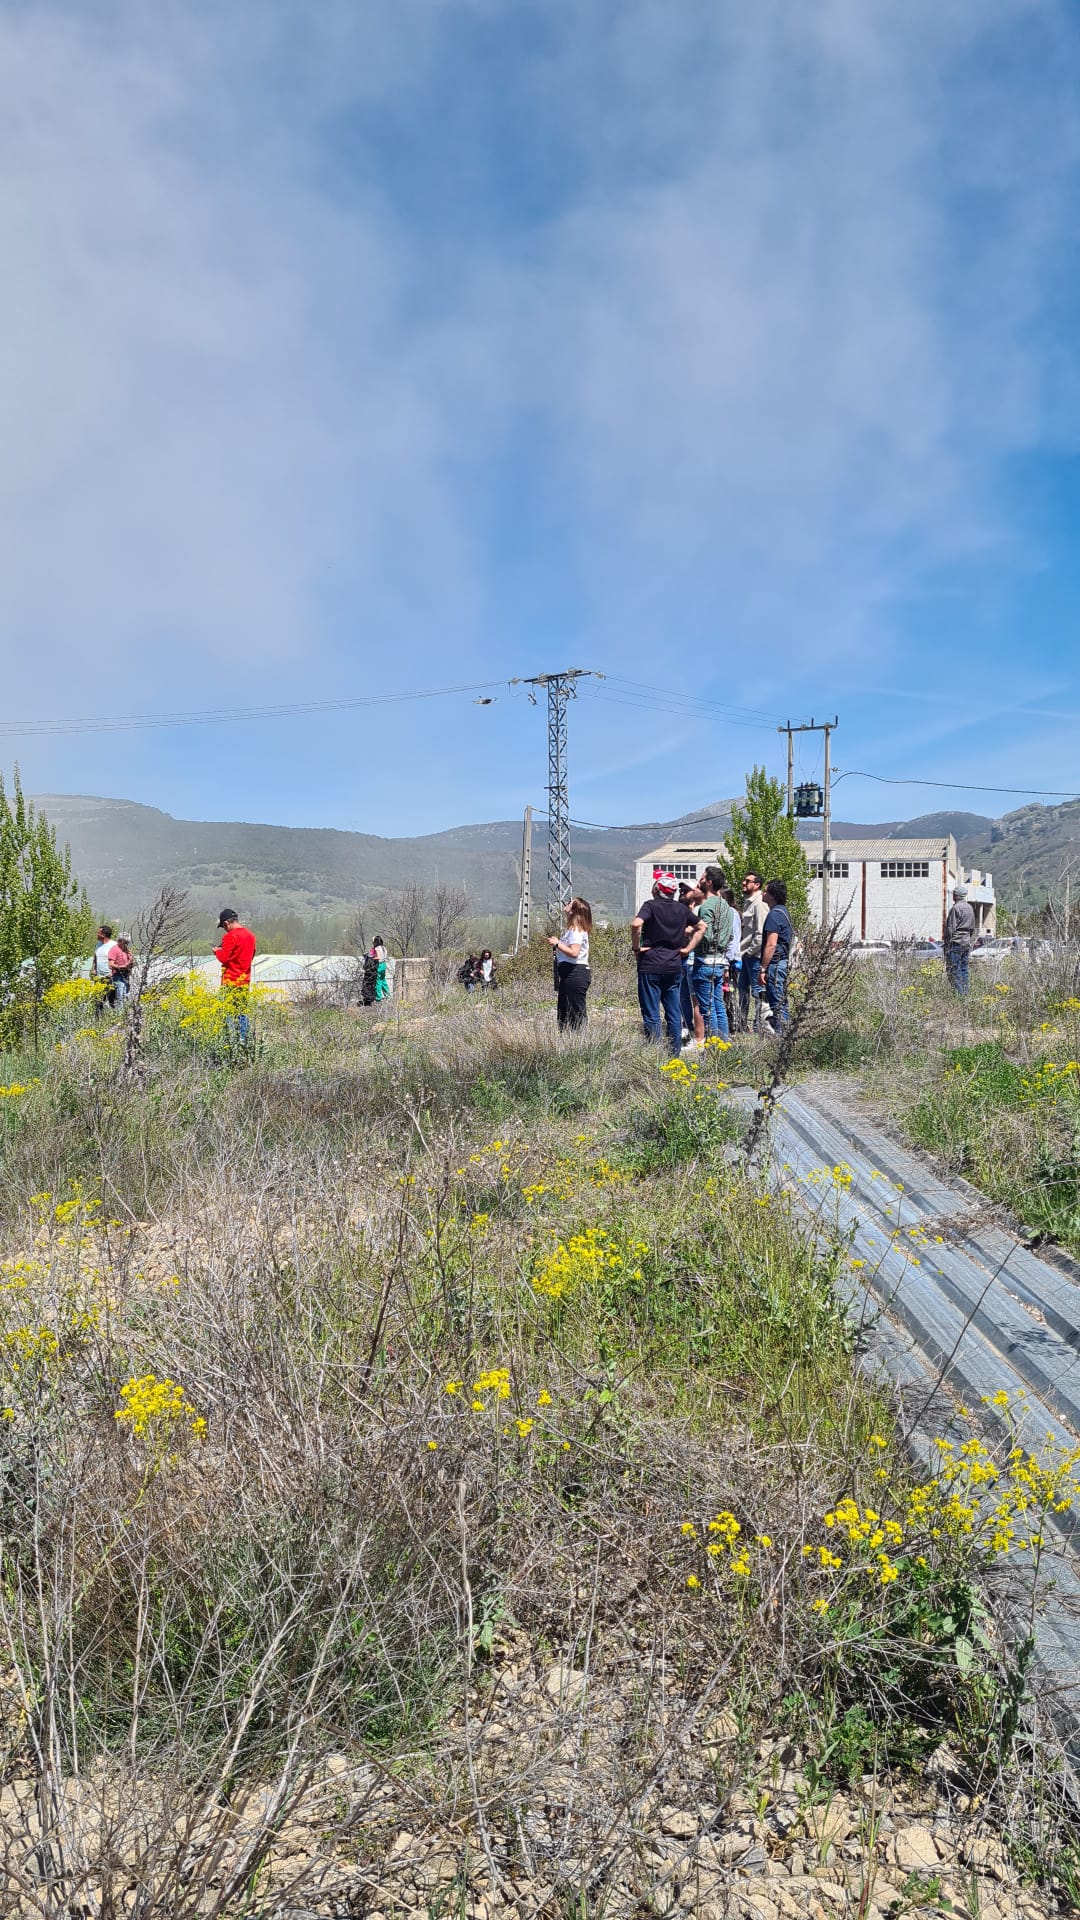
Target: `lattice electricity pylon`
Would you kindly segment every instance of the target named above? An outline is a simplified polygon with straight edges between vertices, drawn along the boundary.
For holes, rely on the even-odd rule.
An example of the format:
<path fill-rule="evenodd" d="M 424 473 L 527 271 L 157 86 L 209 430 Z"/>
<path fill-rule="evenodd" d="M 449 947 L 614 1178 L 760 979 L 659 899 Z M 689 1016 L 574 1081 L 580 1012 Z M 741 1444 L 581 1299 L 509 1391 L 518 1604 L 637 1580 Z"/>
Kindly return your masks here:
<path fill-rule="evenodd" d="M 576 680 L 587 675 L 590 670 L 572 669 L 564 672 L 534 676 L 525 681 L 526 685 L 546 687 L 548 711 L 548 864 L 547 909 L 551 922 L 558 922 L 573 896 L 571 861 L 567 763 L 567 708 L 569 700 L 576 695 Z"/>

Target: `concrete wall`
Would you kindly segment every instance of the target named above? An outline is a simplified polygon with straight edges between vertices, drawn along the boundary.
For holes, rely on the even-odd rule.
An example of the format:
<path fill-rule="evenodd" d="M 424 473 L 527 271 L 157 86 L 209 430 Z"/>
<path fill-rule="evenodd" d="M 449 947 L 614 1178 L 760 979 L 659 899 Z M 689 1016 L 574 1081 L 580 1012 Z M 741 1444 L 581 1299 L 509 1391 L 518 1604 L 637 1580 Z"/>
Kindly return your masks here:
<path fill-rule="evenodd" d="M 848 878 L 833 872 L 830 882 L 830 917 L 842 911 L 845 915 L 843 931 L 850 932 L 853 938 L 860 939 L 860 919 L 859 906 L 862 864 L 858 862 L 848 862 Z M 820 923 L 821 895 L 821 877 L 810 877 L 808 881 L 808 900 L 814 923 Z M 845 863 L 836 858 L 831 864 L 835 868 Z"/>
<path fill-rule="evenodd" d="M 882 860 L 848 860 L 848 878 L 833 876 L 830 887 L 830 911 L 845 910 L 843 930 L 856 941 L 885 942 L 942 937 L 946 881 L 951 882 L 942 859 L 928 861 L 929 877 L 882 878 Z M 809 880 L 808 895 L 814 922 L 820 921 L 821 881 L 818 876 Z M 838 848 L 833 865 L 844 864 Z"/>
<path fill-rule="evenodd" d="M 898 840 L 894 854 L 867 859 L 845 856 L 842 842 L 834 844 L 832 867 L 848 866 L 847 877 L 834 870 L 830 888 L 830 912 L 844 911 L 844 929 L 855 941 L 888 942 L 942 938 L 945 916 L 958 875 L 942 856 L 927 859 L 928 877 L 883 878 L 882 867 L 890 860 L 912 862 L 913 857 Z M 970 878 L 964 875 L 979 931 L 994 932 L 995 904 L 991 875 L 972 872 Z M 651 855 L 635 863 L 634 911 L 651 896 L 655 860 Z M 815 922 L 820 918 L 821 877 L 813 877 L 808 886 L 809 903 Z M 695 878 L 714 856 L 703 856 L 698 860 L 676 861 L 677 877 L 683 877 L 679 868 L 693 865 Z"/>

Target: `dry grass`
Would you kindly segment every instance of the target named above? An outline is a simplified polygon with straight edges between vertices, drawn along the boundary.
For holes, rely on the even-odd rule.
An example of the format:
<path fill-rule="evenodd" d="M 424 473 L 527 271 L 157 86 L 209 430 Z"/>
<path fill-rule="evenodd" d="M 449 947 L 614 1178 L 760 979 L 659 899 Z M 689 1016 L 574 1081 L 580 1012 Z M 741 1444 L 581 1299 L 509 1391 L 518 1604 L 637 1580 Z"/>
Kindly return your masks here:
<path fill-rule="evenodd" d="M 828 1503 L 868 1482 L 868 1440 L 889 1410 L 859 1378 L 834 1282 L 841 1253 L 734 1163 L 735 1125 L 716 1089 L 730 1055 L 703 1059 L 691 1084 L 673 1087 L 627 1021 L 599 1010 L 587 1037 L 561 1040 L 531 989 L 412 1020 L 311 1011 L 266 1022 L 253 1064 L 236 1069 L 205 1038 L 147 1013 L 138 1083 L 117 1080 L 119 1042 L 97 1031 L 69 1036 L 1 1117 L 6 1133 L 0 1204 L 4 1376 L 3 1791 L 0 1795 L 0 1906 L 49 1919 L 284 1912 L 286 1884 L 357 1872 L 410 1817 L 483 1857 L 493 1886 L 532 1864 L 538 1912 L 624 1882 L 641 1813 L 722 1709 L 739 1730 L 710 1789 L 718 1795 L 783 1697 L 811 1702 L 831 1673 L 831 1712 L 848 1712 L 801 1549 Z M 766 1536 L 752 1579 L 704 1596 L 688 1585 L 683 1521 L 720 1510 L 737 1515 L 744 1539 Z M 559 1663 L 574 1677 L 552 1723 L 518 1713 L 497 1742 L 487 1737 L 511 1660 L 542 1676 Z M 180 1396 L 134 1431 L 124 1385 L 176 1382 Z M 903 1714 L 875 1680 L 875 1750 L 885 1754 Z M 576 1275 L 559 1298 L 543 1289 L 544 1262 L 560 1246 Z M 281 1834 L 302 1822 L 309 1842 L 283 1862 Z M 606 1265 L 572 1254 L 590 1231 Z"/>

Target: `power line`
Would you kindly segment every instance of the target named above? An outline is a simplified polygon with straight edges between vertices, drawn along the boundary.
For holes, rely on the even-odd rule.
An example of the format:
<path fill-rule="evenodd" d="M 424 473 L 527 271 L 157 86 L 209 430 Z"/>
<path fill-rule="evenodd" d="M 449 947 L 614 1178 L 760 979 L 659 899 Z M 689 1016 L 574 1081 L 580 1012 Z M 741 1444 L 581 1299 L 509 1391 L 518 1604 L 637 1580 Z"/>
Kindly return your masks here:
<path fill-rule="evenodd" d="M 62 721 L 24 721 L 0 724 L 0 737 L 31 737 L 88 732 L 109 732 L 235 722 L 248 720 L 297 716 L 314 713 L 341 711 L 460 694 L 481 692 L 504 683 L 495 681 L 438 687 L 396 693 L 317 701 L 294 702 L 264 707 L 200 710 L 166 714 L 86 717 Z"/>
<path fill-rule="evenodd" d="M 182 710 L 170 713 L 82 716 L 65 719 L 20 720 L 0 724 L 0 738 L 33 738 L 240 723 L 253 720 L 289 718 L 322 713 L 338 712 L 454 695 L 482 693 L 505 683 L 495 681 L 435 687 L 388 694 L 281 703 L 269 706 Z M 704 710 L 727 715 L 733 725 L 758 725 L 742 715 L 753 710 L 729 709 L 719 702 L 682 695 L 673 690 L 647 688 L 644 684 L 620 681 L 628 692 L 604 697 L 639 710 L 666 711 L 677 717 L 689 717 Z"/>
<path fill-rule="evenodd" d="M 696 717 L 723 718 L 731 724 L 765 728 L 772 728 L 774 721 L 748 717 L 746 711 L 675 690 L 651 689 L 613 682 L 610 688 L 605 677 L 605 686 L 589 690 L 588 698 L 613 700 L 651 711 L 674 709 Z"/>
<path fill-rule="evenodd" d="M 1080 793 L 1059 790 L 1017 789 L 973 786 L 967 783 L 943 782 L 916 779 L 910 780 L 876 775 L 855 770 L 847 770 L 833 774 L 833 785 L 842 777 L 860 777 L 888 784 L 900 784 L 947 788 L 961 790 L 1070 799 L 1080 798 Z M 716 812 L 681 819 L 676 823 L 655 820 L 621 823 L 597 822 L 571 817 L 571 825 L 580 828 L 618 832 L 646 831 L 652 828 L 669 827 L 680 833 L 689 828 L 701 825 L 718 825 L 722 816 Z"/>
<path fill-rule="evenodd" d="M 676 823 L 656 821 L 621 823 L 601 823 L 584 820 L 571 816 L 570 825 L 579 828 L 619 832 L 643 832 L 660 827 L 671 826 Z M 678 831 L 700 824 L 718 824 L 722 816 L 714 811 L 712 813 L 681 820 L 677 824 Z M 538 806 L 535 811 L 542 815 L 544 810 Z"/>
<path fill-rule="evenodd" d="M 680 719 L 703 719 L 724 720 L 728 725 L 760 731 L 774 731 L 774 723 L 744 719 L 726 710 L 705 707 L 702 703 L 692 698 L 673 695 L 641 696 L 628 693 L 613 693 L 593 690 L 580 696 L 587 700 L 619 704 L 635 710 L 650 713 L 665 713 Z"/>
<path fill-rule="evenodd" d="M 983 785 L 917 778 L 909 779 L 898 777 L 881 776 L 860 770 L 846 770 L 834 776 L 834 780 L 845 777 L 858 777 L 881 783 L 1011 795 L 1075 799 L 1080 797 L 1077 790 L 1050 790 Z"/>
<path fill-rule="evenodd" d="M 779 717 L 757 709 L 747 708 L 729 702 L 716 700 L 710 696 L 696 696 L 692 697 L 694 705 L 736 714 L 775 725 Z M 680 699 L 689 698 L 682 691 L 657 687 L 647 683 L 639 683 L 623 676 L 609 674 L 604 677 L 611 684 L 649 693 L 673 696 Z"/>

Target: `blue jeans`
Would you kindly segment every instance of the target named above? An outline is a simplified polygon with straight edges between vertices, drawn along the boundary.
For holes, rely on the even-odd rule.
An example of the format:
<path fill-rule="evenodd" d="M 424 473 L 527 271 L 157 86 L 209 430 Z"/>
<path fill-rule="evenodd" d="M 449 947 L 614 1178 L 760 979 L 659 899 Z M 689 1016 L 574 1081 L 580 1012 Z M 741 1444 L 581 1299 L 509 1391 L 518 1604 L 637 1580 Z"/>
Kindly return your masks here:
<path fill-rule="evenodd" d="M 946 970 L 949 983 L 958 995 L 967 994 L 969 983 L 969 962 L 970 948 L 952 944 L 945 949 Z"/>
<path fill-rule="evenodd" d="M 739 1016 L 741 1029 L 745 1030 L 751 1027 L 756 1031 L 760 1021 L 760 1008 L 758 1004 L 763 992 L 759 980 L 760 956 L 745 956 L 741 959 L 739 975 Z M 751 1017 L 751 1002 L 753 1002 L 753 1011 Z"/>
<path fill-rule="evenodd" d="M 725 968 L 723 964 L 716 966 L 698 960 L 695 964 L 693 979 L 694 991 L 704 1023 L 706 1037 L 728 1038 L 729 1030 L 723 991 Z"/>
<path fill-rule="evenodd" d="M 232 1046 L 239 1042 L 240 1048 L 247 1049 L 250 1039 L 249 993 L 245 988 L 227 985 L 223 990 L 225 1009 L 224 1029 L 227 1043 Z"/>
<path fill-rule="evenodd" d="M 789 1023 L 790 1017 L 787 1007 L 788 958 L 784 956 L 771 962 L 766 971 L 765 994 L 770 1009 L 772 1013 L 774 1030 L 780 1033 Z"/>
<path fill-rule="evenodd" d="M 673 1056 L 679 1055 L 681 1048 L 682 1024 L 681 992 L 683 972 L 681 966 L 677 974 L 659 975 L 638 970 L 638 997 L 646 1038 L 657 1041 L 662 1039 L 661 1006 L 666 1024 L 669 1049 Z"/>

